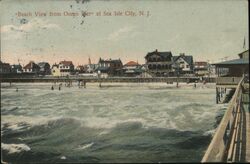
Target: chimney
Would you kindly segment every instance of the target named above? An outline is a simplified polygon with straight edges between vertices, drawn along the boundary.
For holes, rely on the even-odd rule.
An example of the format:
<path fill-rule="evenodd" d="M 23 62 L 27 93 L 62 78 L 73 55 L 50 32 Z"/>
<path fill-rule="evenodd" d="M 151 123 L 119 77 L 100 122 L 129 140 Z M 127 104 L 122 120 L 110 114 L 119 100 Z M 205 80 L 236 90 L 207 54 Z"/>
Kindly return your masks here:
<path fill-rule="evenodd" d="M 185 56 L 185 53 L 180 53 L 180 56 Z"/>
<path fill-rule="evenodd" d="M 155 52 L 158 52 L 158 49 L 156 49 Z"/>

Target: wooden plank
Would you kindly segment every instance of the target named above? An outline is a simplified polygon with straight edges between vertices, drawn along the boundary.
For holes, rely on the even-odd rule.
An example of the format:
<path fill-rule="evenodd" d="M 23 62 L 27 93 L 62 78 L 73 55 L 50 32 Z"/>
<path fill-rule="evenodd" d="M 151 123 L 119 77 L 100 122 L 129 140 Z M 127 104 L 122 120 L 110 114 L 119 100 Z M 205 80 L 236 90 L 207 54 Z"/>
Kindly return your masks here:
<path fill-rule="evenodd" d="M 249 107 L 249 103 L 247 104 L 242 104 L 244 105 L 246 120 L 246 153 L 245 162 L 250 162 L 250 118 Z"/>

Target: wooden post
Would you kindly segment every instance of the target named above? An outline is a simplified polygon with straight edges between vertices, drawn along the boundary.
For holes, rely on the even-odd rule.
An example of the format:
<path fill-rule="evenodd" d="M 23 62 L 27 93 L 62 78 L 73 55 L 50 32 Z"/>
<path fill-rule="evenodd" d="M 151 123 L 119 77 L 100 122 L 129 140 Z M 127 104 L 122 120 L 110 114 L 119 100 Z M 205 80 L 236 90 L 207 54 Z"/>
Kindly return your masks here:
<path fill-rule="evenodd" d="M 218 87 L 216 87 L 216 104 L 220 103 L 219 102 L 219 98 Z"/>

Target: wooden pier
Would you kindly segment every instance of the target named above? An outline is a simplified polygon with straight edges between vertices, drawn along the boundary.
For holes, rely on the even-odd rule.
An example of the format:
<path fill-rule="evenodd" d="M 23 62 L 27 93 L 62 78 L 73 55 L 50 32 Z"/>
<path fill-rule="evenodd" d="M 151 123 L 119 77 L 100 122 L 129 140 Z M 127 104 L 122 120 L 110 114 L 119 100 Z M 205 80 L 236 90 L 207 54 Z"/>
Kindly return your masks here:
<path fill-rule="evenodd" d="M 244 78 L 238 79 L 232 78 L 234 79 L 230 78 L 222 80 L 224 81 L 217 80 L 217 87 L 221 87 L 225 84 L 234 86 L 234 83 L 238 82 L 235 92 L 222 119 L 212 140 L 202 160 L 202 162 L 250 162 L 250 117 L 249 112 L 250 114 L 249 103 L 249 82 Z"/>

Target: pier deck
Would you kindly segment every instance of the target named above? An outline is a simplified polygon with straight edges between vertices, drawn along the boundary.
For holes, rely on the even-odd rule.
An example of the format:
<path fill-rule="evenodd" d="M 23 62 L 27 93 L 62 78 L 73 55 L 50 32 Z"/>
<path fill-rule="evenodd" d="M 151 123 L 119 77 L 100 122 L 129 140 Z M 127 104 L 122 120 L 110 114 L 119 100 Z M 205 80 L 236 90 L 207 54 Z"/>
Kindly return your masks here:
<path fill-rule="evenodd" d="M 215 134 L 204 156 L 203 157 L 202 162 L 227 162 L 231 163 L 238 162 L 250 162 L 250 120 L 249 97 L 249 80 L 242 78 L 239 82 L 237 87 L 231 100 L 228 105 L 228 109 L 226 111 L 220 124 L 217 129 Z M 223 81 L 220 81 L 219 85 L 215 85 L 219 88 Z M 222 85 L 225 85 L 224 81 Z M 231 84 L 235 83 L 235 81 L 232 83 Z"/>
<path fill-rule="evenodd" d="M 247 127 L 247 132 L 246 133 L 247 137 L 246 142 L 247 140 L 246 147 L 246 155 L 245 162 L 250 162 L 250 117 L 249 110 L 248 111 L 247 113 L 246 111 L 246 120 L 247 124 L 246 129 Z M 249 106 L 248 104 L 247 107 L 249 109 Z"/>
<path fill-rule="evenodd" d="M 245 99 L 248 99 L 248 103 L 244 103 L 243 106 L 244 111 L 243 111 L 245 114 L 246 125 L 245 128 L 246 126 L 245 132 L 246 130 L 246 149 L 245 158 L 245 162 L 250 162 L 250 114 L 249 99 L 249 93 L 247 93 L 248 95 L 247 94 Z"/>

